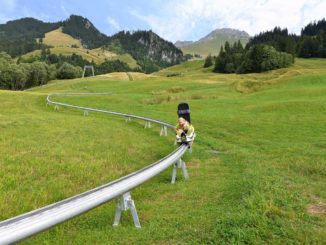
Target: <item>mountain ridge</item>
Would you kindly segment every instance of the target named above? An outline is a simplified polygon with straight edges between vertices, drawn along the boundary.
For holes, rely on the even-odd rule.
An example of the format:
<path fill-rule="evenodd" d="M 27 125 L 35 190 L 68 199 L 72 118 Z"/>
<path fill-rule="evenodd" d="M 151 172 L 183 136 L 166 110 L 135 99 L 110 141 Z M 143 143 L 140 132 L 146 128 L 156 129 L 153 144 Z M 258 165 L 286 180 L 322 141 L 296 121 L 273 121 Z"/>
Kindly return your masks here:
<path fill-rule="evenodd" d="M 90 20 L 81 16 L 75 15 L 71 15 L 68 19 L 62 22 L 63 23 L 63 27 L 62 32 L 71 36 L 77 39 L 81 40 L 82 44 L 87 48 L 92 49 L 100 47 L 104 45 L 108 40 L 108 36 L 102 33 L 94 26 Z"/>
<path fill-rule="evenodd" d="M 231 43 L 237 42 L 239 39 L 243 46 L 248 42 L 250 37 L 248 33 L 244 31 L 239 30 L 230 28 L 219 28 L 221 29 L 216 29 L 212 31 L 205 36 L 196 41 L 178 41 L 174 44 L 178 47 L 186 54 L 199 54 L 203 56 L 207 56 L 208 54 L 217 55 L 219 51 L 221 46 L 227 41 Z"/>
<path fill-rule="evenodd" d="M 175 46 L 172 42 L 167 41 L 163 39 L 157 34 L 150 30 L 151 31 L 137 31 L 133 32 L 127 31 L 122 31 L 110 37 L 109 43 L 104 47 L 108 50 L 112 52 L 123 52 L 130 53 L 134 59 L 136 59 L 145 72 L 157 71 L 159 67 L 166 67 L 177 64 L 181 63 L 184 59 L 182 51 Z"/>
<path fill-rule="evenodd" d="M 71 15 L 67 20 L 52 23 L 48 23 L 32 18 L 25 18 L 9 21 L 5 24 L 0 24 L 0 52 L 3 51 L 14 57 L 18 57 L 35 50 L 39 50 L 51 47 L 42 41 L 46 33 L 50 32 L 62 27 L 62 33 L 69 35 L 73 38 L 80 40 L 84 49 L 95 49 L 99 48 L 120 54 L 130 54 L 137 62 L 144 72 L 149 72 L 156 71 L 162 68 L 177 64 L 184 60 L 183 54 L 181 50 L 174 46 L 174 44 L 162 38 L 152 31 L 139 31 L 129 32 L 131 31 L 116 33 L 110 37 L 102 33 L 94 26 L 90 20 L 81 16 L 75 15 Z"/>

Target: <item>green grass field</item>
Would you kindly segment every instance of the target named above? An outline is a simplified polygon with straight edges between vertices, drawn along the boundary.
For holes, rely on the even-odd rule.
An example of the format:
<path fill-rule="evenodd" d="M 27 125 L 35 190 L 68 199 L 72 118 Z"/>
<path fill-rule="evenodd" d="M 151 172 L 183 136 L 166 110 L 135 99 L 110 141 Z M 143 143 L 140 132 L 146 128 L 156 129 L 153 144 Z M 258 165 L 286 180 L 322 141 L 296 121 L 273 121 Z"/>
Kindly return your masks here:
<path fill-rule="evenodd" d="M 115 77 L 99 77 L 53 82 L 45 86 L 24 92 L 0 91 L 0 180 L 0 221 L 65 198 L 113 180 L 158 160 L 173 150 L 174 135 L 170 131 L 168 137 L 159 137 L 159 127 L 154 125 L 153 129 L 144 129 L 144 123 L 140 121 L 125 122 L 124 118 L 94 113 L 84 117 L 82 111 L 60 108 L 58 112 L 45 105 L 46 94 L 54 92 L 113 92 L 113 95 L 81 96 L 62 96 L 55 98 L 60 101 L 146 116 L 169 122 L 176 122 L 176 107 L 179 102 L 186 101 L 191 105 L 192 119 L 197 135 L 192 155 L 187 154 L 184 159 L 187 164 L 190 177 L 190 181 L 184 181 L 180 172 L 175 186 L 170 184 L 171 168 L 132 191 L 142 227 L 138 229 L 134 228 L 130 213 L 123 213 L 120 227 L 112 228 L 116 203 L 112 201 L 81 216 L 24 241 L 23 244 L 324 244 L 326 238 L 326 60 L 318 59 L 306 60 L 298 59 L 292 67 L 260 74 L 234 75 L 215 74 L 201 67 L 202 61 L 190 62 L 158 72 L 150 76 L 135 76 L 132 81 Z"/>

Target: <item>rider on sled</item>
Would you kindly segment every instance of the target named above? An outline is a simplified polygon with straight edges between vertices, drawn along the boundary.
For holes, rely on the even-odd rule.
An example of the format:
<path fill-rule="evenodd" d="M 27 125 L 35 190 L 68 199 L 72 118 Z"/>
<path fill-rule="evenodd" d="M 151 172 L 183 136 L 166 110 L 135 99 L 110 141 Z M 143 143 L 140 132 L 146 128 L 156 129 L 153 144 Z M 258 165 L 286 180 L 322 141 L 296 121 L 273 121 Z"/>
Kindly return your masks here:
<path fill-rule="evenodd" d="M 194 127 L 186 120 L 182 117 L 179 117 L 178 122 L 178 123 L 176 126 L 176 141 L 179 145 L 184 144 L 186 144 L 191 145 L 194 140 L 195 136 Z"/>

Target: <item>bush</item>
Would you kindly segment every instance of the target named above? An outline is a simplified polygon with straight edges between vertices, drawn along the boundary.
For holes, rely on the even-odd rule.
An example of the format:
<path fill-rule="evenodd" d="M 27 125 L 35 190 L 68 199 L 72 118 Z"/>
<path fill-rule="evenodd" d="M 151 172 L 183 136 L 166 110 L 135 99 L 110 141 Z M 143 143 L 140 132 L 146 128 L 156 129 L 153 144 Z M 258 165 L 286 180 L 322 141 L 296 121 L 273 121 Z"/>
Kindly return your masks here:
<path fill-rule="evenodd" d="M 64 62 L 58 70 L 57 74 L 57 78 L 62 79 L 71 79 L 79 77 L 83 76 L 82 75 L 82 70 L 80 67 L 76 66 L 74 66 L 66 62 Z"/>
<path fill-rule="evenodd" d="M 22 66 L 15 64 L 11 57 L 7 54 L 1 51 L 0 56 L 0 88 L 7 89 L 17 90 L 24 89 L 28 78 L 28 74 L 24 68 Z"/>
<path fill-rule="evenodd" d="M 111 61 L 106 61 L 97 66 L 96 67 L 97 74 L 103 74 L 113 72 L 125 72 L 130 71 L 132 70 L 127 63 L 123 62 L 119 60 L 113 60 Z"/>
<path fill-rule="evenodd" d="M 24 88 L 27 78 L 26 74 L 22 68 L 21 69 L 18 65 L 11 63 L 7 63 L 4 67 L 2 62 L 1 66 L 2 66 L 1 70 L 0 83 L 0 87 L 5 89 L 9 89 L 16 90 Z"/>
<path fill-rule="evenodd" d="M 43 62 L 36 61 L 36 62 L 31 63 L 30 68 L 30 73 L 29 82 L 28 80 L 30 86 L 27 87 L 29 87 L 42 85 L 47 83 L 48 79 L 46 65 L 47 67 L 47 64 Z"/>
<path fill-rule="evenodd" d="M 26 71 L 23 67 L 17 65 L 13 65 L 15 66 L 12 66 L 12 74 L 11 89 L 14 90 L 23 90 L 27 81 L 28 75 Z"/>

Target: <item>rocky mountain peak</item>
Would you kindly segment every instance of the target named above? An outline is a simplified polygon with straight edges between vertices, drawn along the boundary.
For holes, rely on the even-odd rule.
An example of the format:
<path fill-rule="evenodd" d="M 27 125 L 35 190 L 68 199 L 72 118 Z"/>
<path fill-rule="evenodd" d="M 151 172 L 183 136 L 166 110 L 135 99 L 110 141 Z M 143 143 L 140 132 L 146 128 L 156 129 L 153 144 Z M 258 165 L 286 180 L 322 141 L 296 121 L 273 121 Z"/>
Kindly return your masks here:
<path fill-rule="evenodd" d="M 250 36 L 249 35 L 247 32 L 229 28 L 220 28 L 222 29 L 218 29 L 214 30 L 210 33 L 204 37 L 197 41 L 200 42 L 204 42 L 212 40 L 221 35 L 226 36 L 229 38 L 235 38 L 240 39 L 245 38 L 249 39 Z"/>

